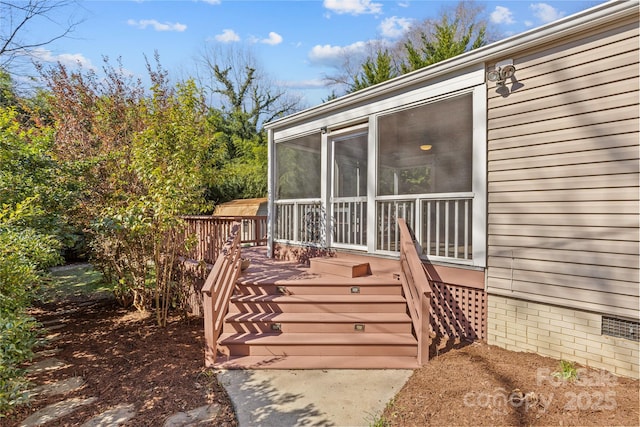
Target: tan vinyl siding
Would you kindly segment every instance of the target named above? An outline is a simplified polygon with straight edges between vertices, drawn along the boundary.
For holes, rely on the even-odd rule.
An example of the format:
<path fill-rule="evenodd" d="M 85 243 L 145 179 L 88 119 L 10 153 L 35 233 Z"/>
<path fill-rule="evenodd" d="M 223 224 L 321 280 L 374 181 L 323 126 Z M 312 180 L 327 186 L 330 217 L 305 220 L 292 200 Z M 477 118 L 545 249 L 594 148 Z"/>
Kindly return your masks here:
<path fill-rule="evenodd" d="M 640 197 L 639 38 L 637 18 L 596 30 L 510 58 L 515 62 L 517 81 L 523 86 L 504 97 L 496 93 L 495 84 L 488 87 L 488 235 L 487 284 L 489 293 L 638 319 L 640 287 Z"/>

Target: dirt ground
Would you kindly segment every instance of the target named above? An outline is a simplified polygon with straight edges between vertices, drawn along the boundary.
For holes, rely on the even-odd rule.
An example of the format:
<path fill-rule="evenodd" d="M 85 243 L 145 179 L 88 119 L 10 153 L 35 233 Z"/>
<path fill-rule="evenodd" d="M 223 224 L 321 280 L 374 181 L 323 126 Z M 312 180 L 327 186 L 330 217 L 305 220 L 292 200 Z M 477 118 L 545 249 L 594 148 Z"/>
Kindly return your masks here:
<path fill-rule="evenodd" d="M 134 311 L 120 308 L 111 300 L 102 300 L 97 304 L 66 314 L 59 313 L 77 308 L 82 301 L 49 304 L 35 309 L 32 314 L 42 323 L 63 318 L 65 327 L 55 330 L 59 337 L 48 345 L 48 349 L 57 348 L 61 351 L 53 356 L 69 363 L 69 367 L 30 376 L 30 380 L 38 384 L 50 383 L 75 376 L 82 376 L 87 382 L 82 388 L 63 397 L 97 397 L 96 402 L 81 408 L 59 420 L 47 423 L 46 426 L 78 426 L 91 417 L 119 404 L 134 404 L 137 414 L 125 425 L 132 426 L 161 426 L 168 417 L 177 412 L 185 411 L 214 402 L 222 406 L 215 426 L 237 426 L 237 421 L 231 404 L 223 388 L 219 386 L 212 371 L 203 367 L 203 330 L 202 319 L 193 319 L 186 322 L 176 318 L 165 329 L 157 327 L 153 317 Z M 60 395 L 49 398 L 35 398 L 30 405 L 20 408 L 7 419 L 0 418 L 0 426 L 14 426 L 37 410 L 61 400 Z"/>
<path fill-rule="evenodd" d="M 553 374 L 560 371 L 559 360 L 528 353 L 513 352 L 480 343 L 475 343 L 452 350 L 433 359 L 424 367 L 416 371 L 396 397 L 386 408 L 384 418 L 389 426 L 443 426 L 447 425 L 496 426 L 554 425 L 559 426 L 639 426 L 640 422 L 638 381 L 614 376 L 608 372 L 576 366 L 578 375 L 577 380 L 565 381 Z"/>
<path fill-rule="evenodd" d="M 117 307 L 111 300 L 101 300 L 94 304 L 73 312 L 82 302 L 77 301 L 51 304 L 37 308 L 33 313 L 40 322 L 48 322 L 55 318 L 64 320 L 64 326 L 56 331 L 58 338 L 47 347 L 61 349 L 55 357 L 65 360 L 71 366 L 30 377 L 33 381 L 41 384 L 80 375 L 87 381 L 84 387 L 64 397 L 97 397 L 96 402 L 46 426 L 77 426 L 92 416 L 121 403 L 135 404 L 137 415 L 125 425 L 132 426 L 159 426 L 172 414 L 216 401 L 223 408 L 214 426 L 238 426 L 231 404 L 225 392 L 218 384 L 212 371 L 203 368 L 203 335 L 201 318 L 185 322 L 174 318 L 166 329 L 156 327 L 153 317 Z M 603 371 L 578 369 L 579 379 L 573 382 L 564 382 L 552 374 L 560 369 L 558 360 L 527 353 L 515 353 L 484 344 L 476 343 L 451 350 L 434 358 L 424 367 L 416 371 L 408 382 L 387 408 L 382 419 L 376 425 L 400 426 L 493 425 L 640 425 L 638 381 L 613 376 Z M 20 407 L 10 418 L 0 419 L 0 426 L 14 426 L 35 411 L 57 401 L 61 397 L 41 398 L 35 397 L 30 406 Z"/>

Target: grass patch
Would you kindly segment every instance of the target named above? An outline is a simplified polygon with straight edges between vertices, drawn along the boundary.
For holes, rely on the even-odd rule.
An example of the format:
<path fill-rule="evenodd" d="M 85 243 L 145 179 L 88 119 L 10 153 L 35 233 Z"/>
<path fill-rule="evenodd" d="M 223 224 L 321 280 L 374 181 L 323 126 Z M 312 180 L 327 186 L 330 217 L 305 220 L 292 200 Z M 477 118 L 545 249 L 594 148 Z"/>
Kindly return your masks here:
<path fill-rule="evenodd" d="M 73 264 L 65 266 L 52 268 L 50 272 L 51 280 L 42 286 L 41 298 L 44 302 L 48 302 L 73 297 L 80 297 L 95 296 L 98 294 L 107 294 L 112 295 L 112 289 L 104 282 L 102 274 L 98 271 L 94 269 L 92 265 L 87 263 Z"/>

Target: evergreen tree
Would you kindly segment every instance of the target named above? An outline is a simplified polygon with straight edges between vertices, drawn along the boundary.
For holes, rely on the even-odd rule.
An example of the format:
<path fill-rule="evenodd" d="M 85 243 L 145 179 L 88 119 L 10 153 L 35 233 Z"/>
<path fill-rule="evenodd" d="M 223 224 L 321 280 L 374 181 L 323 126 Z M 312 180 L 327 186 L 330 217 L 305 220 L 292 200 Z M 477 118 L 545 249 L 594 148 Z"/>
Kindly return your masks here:
<path fill-rule="evenodd" d="M 401 65 L 402 74 L 423 68 L 480 47 L 486 45 L 485 34 L 485 27 L 481 26 L 474 38 L 474 32 L 475 28 L 473 24 L 465 28 L 461 28 L 460 21 L 457 17 L 452 22 L 449 17 L 445 15 L 440 23 L 435 23 L 433 37 L 429 37 L 425 32 L 421 33 L 422 46 L 416 47 L 410 40 L 405 44 L 406 52 L 406 60 Z"/>
<path fill-rule="evenodd" d="M 350 92 L 354 92 L 362 89 L 391 79 L 399 75 L 399 74 L 393 64 L 393 59 L 388 50 L 377 50 L 375 58 L 376 59 L 369 57 L 362 66 L 362 71 L 354 79 Z"/>

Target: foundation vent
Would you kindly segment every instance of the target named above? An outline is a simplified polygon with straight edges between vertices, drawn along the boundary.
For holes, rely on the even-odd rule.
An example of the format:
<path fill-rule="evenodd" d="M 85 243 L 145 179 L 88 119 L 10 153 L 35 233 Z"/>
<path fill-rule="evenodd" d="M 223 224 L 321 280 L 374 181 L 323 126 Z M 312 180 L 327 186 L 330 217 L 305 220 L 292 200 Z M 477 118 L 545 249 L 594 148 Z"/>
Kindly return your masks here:
<path fill-rule="evenodd" d="M 622 338 L 635 341 L 640 341 L 640 322 L 636 321 L 621 319 L 612 317 L 602 316 L 602 334 L 605 335 Z"/>

